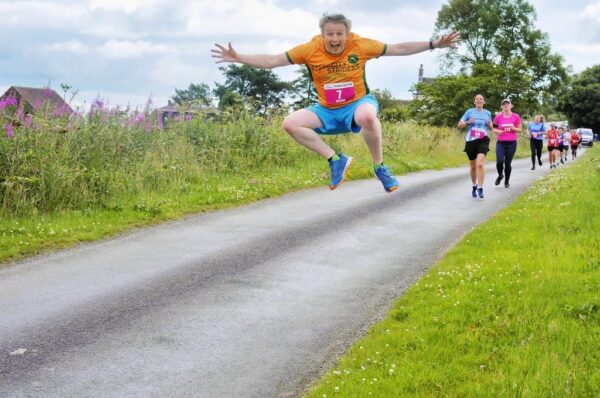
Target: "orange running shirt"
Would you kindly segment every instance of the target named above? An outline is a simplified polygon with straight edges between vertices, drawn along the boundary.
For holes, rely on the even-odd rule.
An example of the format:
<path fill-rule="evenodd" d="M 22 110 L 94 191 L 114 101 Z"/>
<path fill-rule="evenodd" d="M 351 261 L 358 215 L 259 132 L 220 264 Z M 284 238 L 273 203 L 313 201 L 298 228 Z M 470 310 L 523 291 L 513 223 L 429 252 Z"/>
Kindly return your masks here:
<path fill-rule="evenodd" d="M 387 47 L 384 43 L 374 40 L 363 38 L 353 33 L 349 33 L 343 53 L 339 55 L 332 55 L 326 51 L 324 41 L 321 35 L 316 36 L 309 42 L 295 47 L 285 53 L 289 62 L 293 64 L 305 64 L 308 68 L 315 87 L 321 105 L 328 108 L 338 108 L 349 104 L 359 99 L 370 92 L 366 81 L 365 70 L 366 62 L 371 59 L 376 58 L 385 54 Z"/>

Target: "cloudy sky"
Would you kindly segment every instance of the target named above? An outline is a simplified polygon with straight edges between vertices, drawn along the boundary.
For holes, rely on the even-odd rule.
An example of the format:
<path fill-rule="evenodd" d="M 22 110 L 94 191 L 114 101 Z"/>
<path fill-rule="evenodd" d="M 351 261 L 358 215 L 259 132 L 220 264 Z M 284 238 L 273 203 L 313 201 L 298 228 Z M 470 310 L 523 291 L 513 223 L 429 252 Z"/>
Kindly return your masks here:
<path fill-rule="evenodd" d="M 185 88 L 191 83 L 205 82 L 212 87 L 223 79 L 209 52 L 214 43 L 231 41 L 240 53 L 281 53 L 319 33 L 317 20 L 324 11 L 342 12 L 353 20 L 353 29 L 356 33 L 388 43 L 429 39 L 439 8 L 448 1 L 432 0 L 391 0 L 387 1 L 347 0 L 103 0 L 74 1 L 66 0 L 42 1 L 0 0 L 0 11 L 2 31 L 0 42 L 0 92 L 12 85 L 42 87 L 50 81 L 53 88 L 60 92 L 60 83 L 66 83 L 79 91 L 74 103 L 81 106 L 99 96 L 113 104 L 141 105 L 151 95 L 156 106 L 165 104 L 176 88 Z M 600 0 L 530 0 L 539 15 L 535 26 L 549 34 L 553 51 L 562 55 L 576 73 L 600 62 Z M 397 98 L 410 98 L 409 88 L 416 82 L 420 63 L 424 65 L 426 77 L 435 77 L 438 72 L 436 52 L 427 52 L 407 57 L 385 57 L 368 63 L 367 76 L 371 88 L 388 88 Z M 296 65 L 275 70 L 283 79 L 290 80 L 296 77 Z"/>

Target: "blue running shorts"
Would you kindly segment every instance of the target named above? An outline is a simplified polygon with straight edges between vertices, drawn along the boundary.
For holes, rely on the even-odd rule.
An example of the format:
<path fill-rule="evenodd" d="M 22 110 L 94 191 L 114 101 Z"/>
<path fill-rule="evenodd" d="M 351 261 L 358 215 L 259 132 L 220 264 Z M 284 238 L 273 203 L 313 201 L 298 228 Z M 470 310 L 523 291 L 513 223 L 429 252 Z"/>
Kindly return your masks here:
<path fill-rule="evenodd" d="M 354 115 L 357 107 L 363 104 L 368 103 L 374 105 L 378 113 L 379 109 L 379 105 L 376 98 L 372 94 L 368 94 L 354 102 L 339 108 L 331 109 L 325 107 L 320 104 L 311 105 L 308 109 L 317 115 L 321 121 L 324 127 L 314 129 L 318 134 L 331 135 L 350 132 L 359 133 L 361 129 L 354 121 Z"/>

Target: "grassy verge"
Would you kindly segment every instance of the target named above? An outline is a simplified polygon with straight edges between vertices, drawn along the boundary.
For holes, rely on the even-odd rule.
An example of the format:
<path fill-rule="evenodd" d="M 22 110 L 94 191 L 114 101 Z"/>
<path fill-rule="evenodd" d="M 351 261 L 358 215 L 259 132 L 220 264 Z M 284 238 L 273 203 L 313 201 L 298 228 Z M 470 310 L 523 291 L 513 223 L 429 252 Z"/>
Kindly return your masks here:
<path fill-rule="evenodd" d="M 600 221 L 600 149 L 594 148 L 575 165 L 552 173 L 509 207 L 469 234 L 396 302 L 386 319 L 373 327 L 365 338 L 357 342 L 332 370 L 308 393 L 306 397 L 391 397 L 408 396 L 431 397 L 596 397 L 600 389 Z"/>
<path fill-rule="evenodd" d="M 80 124 L 70 132 L 59 134 L 42 130 L 26 129 L 18 130 L 13 139 L 0 141 L 0 264 L 48 250 L 60 248 L 113 235 L 131 229 L 181 217 L 188 214 L 240 205 L 296 190 L 327 185 L 329 177 L 327 164 L 324 160 L 293 142 L 281 129 L 281 120 L 266 121 L 245 117 L 231 121 L 217 122 L 196 121 L 157 131 L 143 128 L 123 128 L 118 119 L 107 115 L 107 122 L 100 123 L 106 113 L 98 113 L 98 120 Z M 398 124 L 385 123 L 384 128 L 384 150 L 386 162 L 396 174 L 428 169 L 439 169 L 468 163 L 463 148 L 462 134 L 453 129 L 429 127 L 410 123 Z M 360 135 L 349 134 L 326 139 L 334 148 L 354 156 L 356 161 L 352 168 L 350 179 L 373 178 L 372 166 L 368 150 Z M 520 156 L 528 153 L 527 144 L 520 144 Z"/>

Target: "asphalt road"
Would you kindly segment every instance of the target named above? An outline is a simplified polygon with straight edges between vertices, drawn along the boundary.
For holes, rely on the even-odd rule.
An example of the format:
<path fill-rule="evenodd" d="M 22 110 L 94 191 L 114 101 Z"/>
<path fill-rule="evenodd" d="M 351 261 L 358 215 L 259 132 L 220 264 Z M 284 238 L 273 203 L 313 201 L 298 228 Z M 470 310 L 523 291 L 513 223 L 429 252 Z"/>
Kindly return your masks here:
<path fill-rule="evenodd" d="M 547 164 L 531 172 L 529 160 L 514 161 L 511 188 L 494 187 L 495 167 L 489 164 L 485 201 L 471 199 L 467 168 L 418 173 L 400 177 L 401 189 L 387 195 L 376 179 L 346 183 L 333 192 L 325 187 L 294 193 L 237 209 L 216 212 L 126 234 L 116 239 L 83 246 L 0 268 L 0 397 L 274 397 L 297 396 L 372 324 L 385 315 L 391 303 L 470 229 L 493 215 L 549 171 Z"/>

